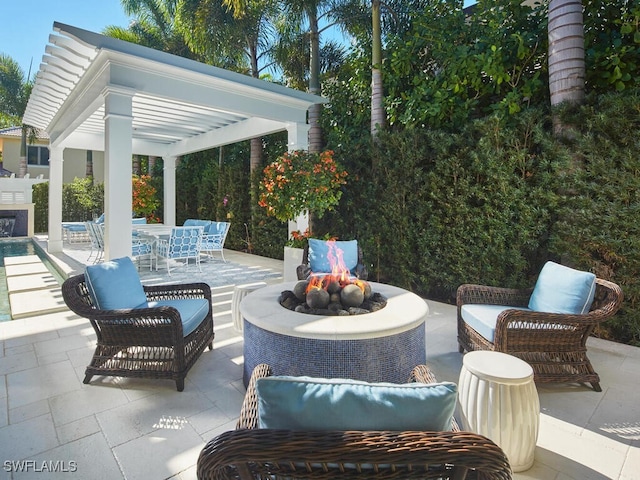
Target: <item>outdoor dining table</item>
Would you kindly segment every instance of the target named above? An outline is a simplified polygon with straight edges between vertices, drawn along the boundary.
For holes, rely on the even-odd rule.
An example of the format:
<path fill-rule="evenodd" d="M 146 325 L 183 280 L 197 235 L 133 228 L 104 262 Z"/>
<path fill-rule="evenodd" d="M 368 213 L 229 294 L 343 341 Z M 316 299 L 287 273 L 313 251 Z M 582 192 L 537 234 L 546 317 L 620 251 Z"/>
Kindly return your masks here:
<path fill-rule="evenodd" d="M 157 240 L 158 239 L 168 239 L 174 226 L 161 224 L 141 224 L 139 225 L 133 225 L 132 228 L 133 232 L 139 236 Z"/>

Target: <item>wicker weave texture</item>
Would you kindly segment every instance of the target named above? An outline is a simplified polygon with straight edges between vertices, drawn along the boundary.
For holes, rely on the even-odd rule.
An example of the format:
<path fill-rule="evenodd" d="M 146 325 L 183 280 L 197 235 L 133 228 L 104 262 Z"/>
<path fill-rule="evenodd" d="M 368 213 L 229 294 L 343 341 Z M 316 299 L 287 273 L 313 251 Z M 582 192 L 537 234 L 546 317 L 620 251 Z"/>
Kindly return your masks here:
<path fill-rule="evenodd" d="M 461 307 L 466 304 L 485 304 L 523 307 L 527 307 L 532 289 L 512 289 L 466 284 L 459 287 L 457 293 L 458 342 L 460 351 L 493 350 L 510 354 L 520 358 L 530 364 L 534 371 L 534 378 L 537 383 L 590 383 L 595 391 L 601 391 L 600 379 L 587 356 L 586 341 L 597 325 L 613 316 L 619 309 L 623 299 L 623 293 L 619 286 L 614 283 L 601 279 L 596 279 L 596 289 L 594 301 L 588 314 L 574 315 L 516 310 L 507 310 L 501 313 L 498 318 L 493 342 L 485 338 L 462 320 Z"/>
<path fill-rule="evenodd" d="M 337 431 L 321 432 L 257 429 L 257 405 L 254 382 L 258 379 L 272 374 L 269 365 L 261 364 L 256 367 L 250 380 L 237 429 L 224 433 L 210 441 L 201 452 L 197 466 L 198 479 L 331 479 L 342 478 L 365 479 L 455 479 L 474 478 L 492 480 L 511 479 L 511 470 L 504 452 L 494 443 L 485 437 L 469 432 L 460 432 L 456 424 L 451 432 L 399 431 Z M 420 365 L 414 369 L 410 376 L 411 381 L 430 383 L 437 380 L 426 366 Z"/>
<path fill-rule="evenodd" d="M 210 306 L 208 314 L 193 332 L 184 338 L 179 311 L 171 307 L 112 310 L 101 310 L 94 307 L 86 285 L 83 274 L 68 278 L 63 284 L 62 292 L 65 303 L 75 314 L 89 319 L 96 333 L 97 343 L 93 357 L 86 369 L 84 383 L 89 383 L 94 375 L 175 380 L 178 391 L 184 390 L 184 378 L 206 347 L 212 350 L 214 338 L 210 287 L 205 283 L 153 286 L 144 286 L 148 301 L 193 298 L 207 299 Z"/>

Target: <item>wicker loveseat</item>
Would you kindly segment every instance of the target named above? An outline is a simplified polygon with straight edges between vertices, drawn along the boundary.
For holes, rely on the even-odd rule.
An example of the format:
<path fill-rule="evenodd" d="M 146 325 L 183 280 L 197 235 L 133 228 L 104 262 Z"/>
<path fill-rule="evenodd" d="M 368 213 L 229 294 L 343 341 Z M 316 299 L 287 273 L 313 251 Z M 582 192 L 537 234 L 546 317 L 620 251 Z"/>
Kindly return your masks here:
<path fill-rule="evenodd" d="M 258 428 L 258 401 L 256 393 L 256 380 L 271 375 L 271 367 L 262 363 L 253 370 L 236 430 L 223 433 L 209 442 L 200 453 L 197 465 L 197 475 L 200 480 L 211 479 L 333 479 L 340 478 L 363 479 L 454 479 L 474 478 L 490 480 L 511 479 L 511 470 L 507 459 L 501 448 L 485 437 L 469 432 L 461 432 L 454 420 L 453 431 L 301 431 Z M 410 381 L 433 383 L 436 379 L 425 365 L 419 365 L 412 371 Z"/>
<path fill-rule="evenodd" d="M 599 375 L 595 372 L 587 355 L 586 341 L 596 326 L 614 315 L 620 307 L 623 297 L 620 287 L 614 283 L 595 277 L 595 292 L 591 306 L 587 312 L 580 314 L 552 313 L 531 310 L 527 308 L 534 289 L 513 289 L 469 284 L 461 285 L 457 291 L 457 323 L 459 351 L 492 350 L 511 354 L 527 362 L 533 367 L 535 383 L 590 383 L 595 391 L 601 391 Z M 465 305 L 490 305 L 507 307 L 497 315 L 493 339 L 489 339 L 466 322 L 462 310 Z"/>
<path fill-rule="evenodd" d="M 85 371 L 84 383 L 88 384 L 94 375 L 174 380 L 178 391 L 182 391 L 187 373 L 207 346 L 212 350 L 214 338 L 210 287 L 204 283 L 182 284 L 143 287 L 149 305 L 166 305 L 146 308 L 133 308 L 108 310 L 96 308 L 84 274 L 68 278 L 62 285 L 62 292 L 65 303 L 75 314 L 89 319 L 97 335 L 97 345 L 92 359 Z M 186 299 L 204 299 L 208 304 L 208 312 L 201 321 L 184 327 L 190 331 L 187 335 L 183 334 L 183 321 L 179 310 L 165 304 Z"/>

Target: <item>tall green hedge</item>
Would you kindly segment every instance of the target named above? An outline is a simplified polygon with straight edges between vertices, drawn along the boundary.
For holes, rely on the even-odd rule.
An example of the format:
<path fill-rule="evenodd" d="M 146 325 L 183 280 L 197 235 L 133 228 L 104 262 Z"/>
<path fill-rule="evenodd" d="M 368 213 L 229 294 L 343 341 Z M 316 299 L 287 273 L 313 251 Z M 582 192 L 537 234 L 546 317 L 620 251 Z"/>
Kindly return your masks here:
<path fill-rule="evenodd" d="M 88 178 L 75 178 L 73 182 L 63 185 L 62 203 L 62 220 L 67 222 L 76 221 L 86 221 L 98 216 L 103 212 L 104 198 L 104 191 L 103 184 L 94 184 L 92 180 Z M 36 233 L 43 233 L 48 232 L 48 194 L 49 182 L 33 185 L 32 196 L 32 200 L 35 205 L 34 210 L 34 229 Z"/>
<path fill-rule="evenodd" d="M 330 233 L 343 238 L 357 238 L 363 246 L 373 279 L 398 284 L 435 299 L 453 302 L 456 289 L 461 283 L 478 283 L 510 287 L 531 286 L 544 262 L 552 259 L 577 268 L 593 271 L 601 278 L 612 280 L 623 288 L 626 300 L 621 311 L 598 332 L 600 336 L 640 346 L 640 316 L 636 307 L 640 298 L 640 226 L 640 93 L 629 91 L 590 98 L 582 110 L 564 112 L 565 121 L 578 126 L 571 141 L 553 138 L 548 113 L 533 108 L 505 118 L 489 117 L 469 123 L 456 133 L 424 129 L 405 129 L 381 135 L 375 149 L 365 144 L 341 145 L 337 156 L 350 170 L 349 182 L 337 211 L 323 219 L 315 230 L 320 234 Z"/>
<path fill-rule="evenodd" d="M 578 126 L 579 132 L 567 146 L 574 156 L 575 169 L 568 176 L 566 184 L 566 201 L 558 211 L 558 217 L 551 239 L 551 250 L 556 254 L 594 272 L 600 277 L 614 281 L 622 287 L 625 297 L 620 313 L 603 325 L 600 335 L 623 342 L 640 345 L 640 280 L 638 276 L 640 264 L 640 91 L 590 98 L 584 107 L 576 112 L 564 111 L 571 123 Z"/>

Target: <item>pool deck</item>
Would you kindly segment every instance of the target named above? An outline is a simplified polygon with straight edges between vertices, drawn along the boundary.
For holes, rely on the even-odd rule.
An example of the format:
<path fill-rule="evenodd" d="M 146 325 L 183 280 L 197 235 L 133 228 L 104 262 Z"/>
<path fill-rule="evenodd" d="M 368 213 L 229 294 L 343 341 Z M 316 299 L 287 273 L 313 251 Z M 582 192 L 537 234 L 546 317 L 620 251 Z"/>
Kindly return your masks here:
<path fill-rule="evenodd" d="M 5 258 L 5 270 L 11 315 L 15 319 L 50 313 L 65 311 L 67 308 L 62 298 L 58 281 L 37 255 L 25 255 Z"/>
<path fill-rule="evenodd" d="M 225 250 L 228 263 L 206 262 L 202 264 L 203 273 L 192 272 L 177 273 L 170 278 L 163 274 L 140 270 L 144 283 L 179 282 L 184 278 L 212 283 L 215 332 L 214 350 L 204 352 L 187 377 L 184 392 L 177 392 L 173 381 L 94 377 L 90 385 L 83 385 L 84 369 L 93 352 L 95 334 L 88 321 L 65 310 L 58 312 L 34 315 L 0 324 L 0 461 L 7 462 L 33 461 L 40 468 L 43 462 L 62 462 L 59 466 L 76 468 L 76 472 L 43 473 L 34 470 L 18 473 L 0 469 L 0 479 L 35 478 L 132 479 L 196 479 L 195 466 L 200 451 L 208 440 L 235 426 L 245 389 L 243 385 L 243 337 L 232 327 L 231 296 L 235 282 L 247 278 L 274 283 L 282 282 L 282 261 Z M 595 392 L 586 385 L 538 385 L 542 413 L 534 466 L 528 471 L 514 474 L 514 479 L 567 480 L 640 480 L 640 349 L 592 338 L 588 340 L 589 356 L 601 377 L 602 392 Z M 427 361 L 440 380 L 457 381 L 463 358 L 457 351 L 455 307 L 426 299 L 429 309 L 426 325 Z M 76 246 L 66 249 L 56 260 L 71 272 L 81 271 L 88 251 Z"/>

